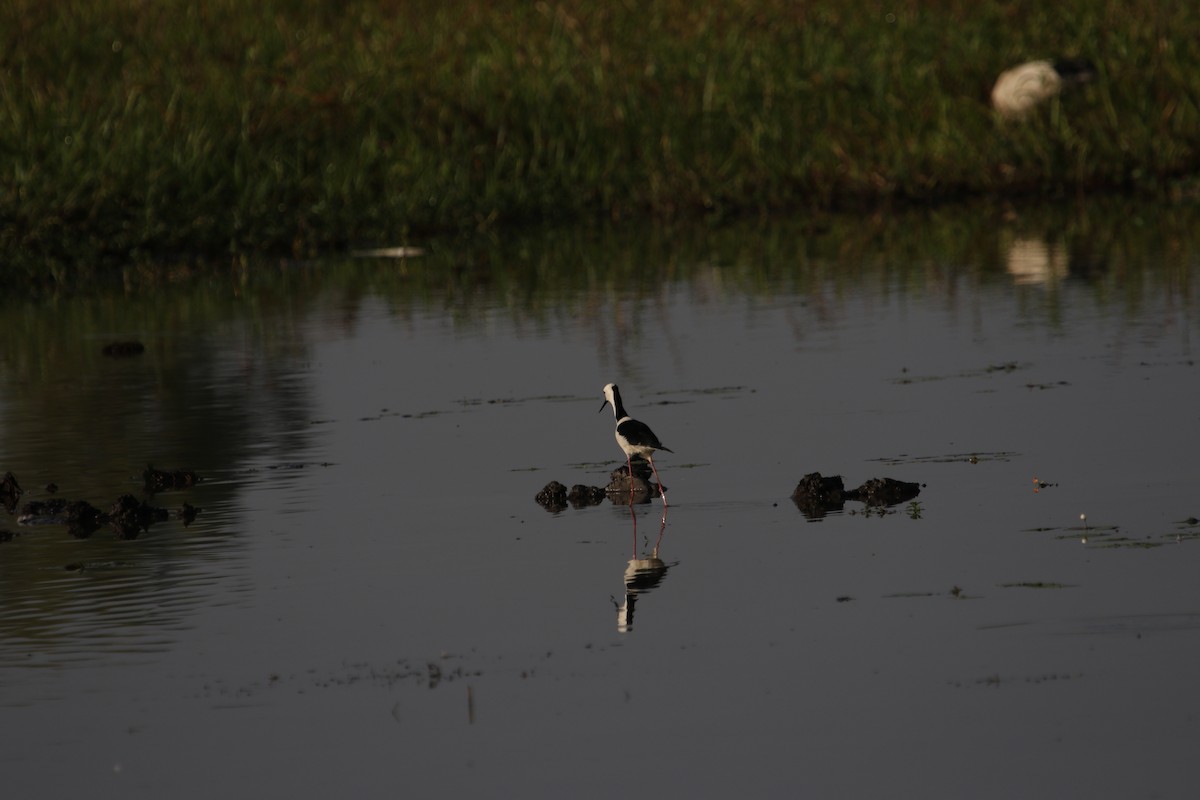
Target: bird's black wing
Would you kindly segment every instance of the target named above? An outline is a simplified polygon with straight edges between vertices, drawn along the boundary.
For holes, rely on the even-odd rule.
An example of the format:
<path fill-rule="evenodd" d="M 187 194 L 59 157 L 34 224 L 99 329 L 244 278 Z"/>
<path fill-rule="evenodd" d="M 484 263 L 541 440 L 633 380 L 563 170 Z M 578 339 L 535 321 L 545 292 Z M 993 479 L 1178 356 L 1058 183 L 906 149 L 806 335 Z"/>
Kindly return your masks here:
<path fill-rule="evenodd" d="M 650 428 L 639 420 L 628 419 L 617 425 L 617 432 L 631 444 L 635 446 L 648 447 L 669 452 L 673 452 L 662 444 Z"/>

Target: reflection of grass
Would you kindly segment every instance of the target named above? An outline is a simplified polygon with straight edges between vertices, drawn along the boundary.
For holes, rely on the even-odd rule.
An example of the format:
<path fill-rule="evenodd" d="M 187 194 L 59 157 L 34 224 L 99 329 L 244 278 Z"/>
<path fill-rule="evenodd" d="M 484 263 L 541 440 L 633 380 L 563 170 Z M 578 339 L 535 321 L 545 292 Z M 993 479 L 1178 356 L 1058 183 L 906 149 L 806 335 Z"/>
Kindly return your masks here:
<path fill-rule="evenodd" d="M 1200 40 L 1200 20 L 1186 3 L 1131 2 L 1118 13 L 1090 0 L 993 4 L 899 3 L 886 14 L 875 4 L 743 0 L 708 5 L 669 0 L 640 3 L 361 0 L 262 4 L 217 0 L 189 10 L 128 0 L 51 3 L 15 0 L 0 10 L 0 64 L 8 89 L 0 95 L 0 146 L 7 158 L 0 200 L 0 245 L 83 254 L 146 249 L 217 253 L 258 249 L 298 253 L 354 243 L 403 244 L 411 231 L 472 230 L 540 220 L 723 215 L 793 208 L 834 208 L 894 198 L 926 200 L 984 193 L 1034 193 L 1103 187 L 1153 188 L 1197 168 L 1197 48 L 1161 46 L 1163 30 L 1179 43 Z M 1018 126 L 998 123 L 986 106 L 986 91 L 1000 70 L 1027 56 L 1090 56 L 1100 67 L 1097 81 Z"/>
<path fill-rule="evenodd" d="M 1025 582 L 1017 582 L 998 584 L 1000 588 L 1020 588 L 1043 589 L 1055 589 L 1076 588 L 1073 585 L 1054 582 L 1034 581 L 1027 581 Z"/>

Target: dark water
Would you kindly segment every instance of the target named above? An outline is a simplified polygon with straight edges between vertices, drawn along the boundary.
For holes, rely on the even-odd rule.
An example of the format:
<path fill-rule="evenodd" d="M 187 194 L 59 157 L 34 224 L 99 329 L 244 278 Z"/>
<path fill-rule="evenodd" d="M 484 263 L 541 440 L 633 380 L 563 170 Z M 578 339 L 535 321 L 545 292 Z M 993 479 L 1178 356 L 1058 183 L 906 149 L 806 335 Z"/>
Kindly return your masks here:
<path fill-rule="evenodd" d="M 758 225 L 699 232 L 544 235 L 511 242 L 435 246 L 425 258 L 291 265 L 2 301 L 0 470 L 12 470 L 32 500 L 66 496 L 105 508 L 126 491 L 164 508 L 201 507 L 190 526 L 173 518 L 128 541 L 103 528 L 85 540 L 1 514 L 0 575 L 0 771 L 12 796 L 184 797 L 233 796 L 685 796 L 1190 797 L 1200 708 L 1191 678 L 1200 649 L 1200 501 L 1196 497 L 1198 235 L 1194 215 L 1178 210 L 1089 207 L 1007 213 L 985 208 L 900 218 Z M 621 458 L 599 390 L 619 382 L 628 406 L 676 452 L 657 458 L 671 506 L 610 504 L 548 514 L 532 498 L 549 481 L 603 485 Z M 814 470 L 857 483 L 884 476 L 923 484 L 916 502 L 881 510 L 855 503 L 815 520 L 788 499 L 799 478 Z M 146 465 L 199 472 L 199 486 L 146 497 L 140 477 Z M 144 355 L 116 360 L 99 354 L 107 341 L 140 339 Z"/>

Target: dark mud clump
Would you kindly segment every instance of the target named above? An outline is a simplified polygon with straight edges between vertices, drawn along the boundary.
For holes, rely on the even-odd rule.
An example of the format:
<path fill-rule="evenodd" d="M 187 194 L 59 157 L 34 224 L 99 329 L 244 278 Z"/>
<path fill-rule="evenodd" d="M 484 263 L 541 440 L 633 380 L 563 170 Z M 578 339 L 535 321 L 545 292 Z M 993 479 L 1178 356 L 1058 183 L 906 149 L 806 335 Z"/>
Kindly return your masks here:
<path fill-rule="evenodd" d="M 102 354 L 106 356 L 115 357 L 125 357 L 139 355 L 145 352 L 145 348 L 144 344 L 138 341 L 117 341 L 105 345 L 102 349 Z"/>
<path fill-rule="evenodd" d="M 62 499 L 52 499 L 43 501 L 36 500 L 25 503 L 21 508 L 17 523 L 28 525 L 47 524 L 60 524 L 66 522 L 66 507 L 69 501 Z"/>
<path fill-rule="evenodd" d="M 13 513 L 17 507 L 20 498 L 23 492 L 20 486 L 12 472 L 6 472 L 2 481 L 0 481 L 0 502 L 9 513 Z"/>
<path fill-rule="evenodd" d="M 920 487 L 918 483 L 900 481 L 889 478 L 875 478 L 867 481 L 847 495 L 848 499 L 861 501 L 870 506 L 892 506 L 912 499 L 919 495 Z"/>
<path fill-rule="evenodd" d="M 106 520 L 103 513 L 82 499 L 67 504 L 65 511 L 68 531 L 71 535 L 77 538 L 86 538 L 105 524 Z"/>
<path fill-rule="evenodd" d="M 29 501 L 22 508 L 17 522 L 24 525 L 66 525 L 70 535 L 82 539 L 90 537 L 94 532 L 105 526 L 113 528 L 120 539 L 131 539 L 148 530 L 151 524 L 166 520 L 172 515 L 168 510 L 151 506 L 138 500 L 130 494 L 119 496 L 106 513 L 83 500 L 70 501 L 62 498 Z M 185 504 L 177 515 L 187 527 L 200 511 L 189 504 Z"/>
<path fill-rule="evenodd" d="M 818 517 L 830 512 L 842 510 L 846 498 L 843 481 L 840 476 L 824 477 L 817 473 L 810 473 L 802 478 L 792 494 L 792 500 L 806 517 Z"/>
<path fill-rule="evenodd" d="M 149 526 L 155 522 L 164 521 L 170 516 L 165 509 L 152 507 L 139 501 L 131 495 L 126 494 L 119 497 L 114 503 L 108 512 L 109 524 L 117 531 L 120 538 L 135 538 L 142 532 L 148 530 Z"/>
<path fill-rule="evenodd" d="M 148 463 L 146 470 L 142 473 L 146 492 L 157 492 L 178 489 L 189 488 L 195 485 L 199 479 L 194 471 L 185 469 L 172 471 L 158 470 Z"/>
<path fill-rule="evenodd" d="M 588 486 L 581 484 L 575 484 L 566 497 L 573 507 L 578 508 L 600 504 L 605 498 L 606 494 L 604 488 L 593 486 Z"/>
<path fill-rule="evenodd" d="M 42 501 L 31 501 L 22 506 L 18 522 L 25 525 L 65 524 L 70 534 L 77 538 L 87 538 L 98 529 L 108 522 L 107 516 L 83 500 L 71 501 L 59 498 Z"/>
<path fill-rule="evenodd" d="M 808 518 L 819 518 L 828 513 L 841 511 L 846 501 L 864 502 L 868 507 L 888 507 L 910 500 L 920 493 L 920 484 L 900 481 L 889 478 L 876 478 L 868 480 L 856 489 L 846 490 L 841 476 L 824 477 L 819 473 L 811 473 L 804 476 L 793 491 L 792 499 L 800 511 Z"/>
<path fill-rule="evenodd" d="M 658 486 L 649 480 L 650 470 L 645 466 L 645 462 L 635 462 L 640 467 L 645 468 L 643 473 L 642 469 L 635 468 L 631 474 L 628 466 L 619 467 L 610 474 L 610 482 L 605 488 L 605 492 L 609 495 L 623 495 L 627 496 L 632 492 L 635 498 L 644 497 L 648 499 L 651 494 L 658 496 L 659 492 Z"/>
<path fill-rule="evenodd" d="M 550 481 L 535 497 L 535 501 L 548 510 L 553 511 L 559 511 L 564 510 L 567 506 L 567 487 L 557 481 Z"/>
<path fill-rule="evenodd" d="M 573 486 L 568 490 L 566 486 L 557 481 L 550 481 L 535 497 L 535 501 L 549 511 L 558 512 L 566 509 L 570 505 L 576 509 L 599 504 L 606 498 L 605 488 L 578 484 Z"/>

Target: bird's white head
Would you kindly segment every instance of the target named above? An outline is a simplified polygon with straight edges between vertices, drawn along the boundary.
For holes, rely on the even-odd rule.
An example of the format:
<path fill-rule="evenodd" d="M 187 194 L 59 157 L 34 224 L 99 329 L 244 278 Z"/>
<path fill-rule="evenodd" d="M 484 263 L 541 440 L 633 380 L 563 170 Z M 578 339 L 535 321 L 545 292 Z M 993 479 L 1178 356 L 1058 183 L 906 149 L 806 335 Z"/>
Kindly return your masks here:
<path fill-rule="evenodd" d="M 612 406 L 615 412 L 617 405 L 617 386 L 613 383 L 607 383 L 603 389 L 603 393 L 605 400 L 601 407 L 601 411 L 608 405 Z"/>

